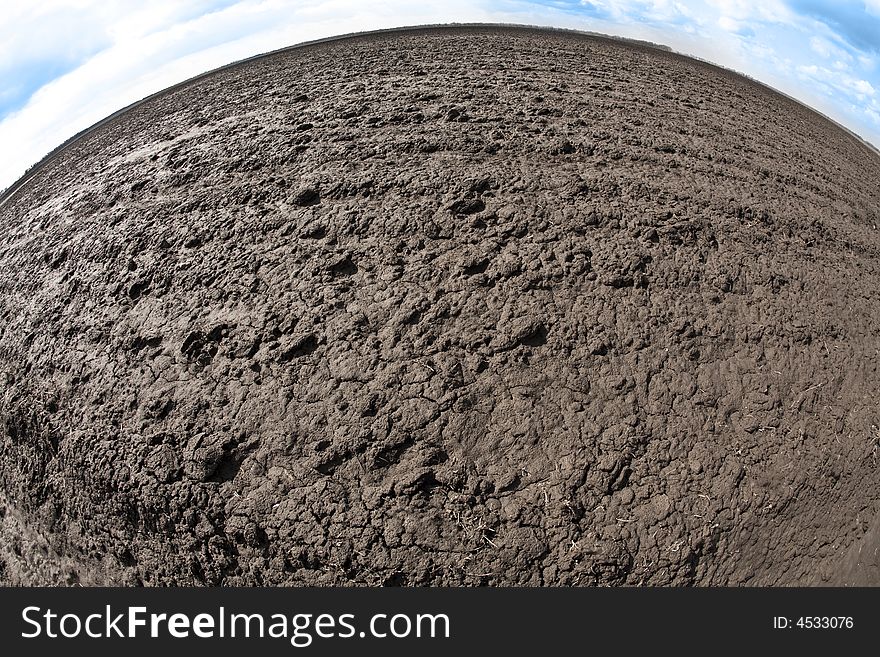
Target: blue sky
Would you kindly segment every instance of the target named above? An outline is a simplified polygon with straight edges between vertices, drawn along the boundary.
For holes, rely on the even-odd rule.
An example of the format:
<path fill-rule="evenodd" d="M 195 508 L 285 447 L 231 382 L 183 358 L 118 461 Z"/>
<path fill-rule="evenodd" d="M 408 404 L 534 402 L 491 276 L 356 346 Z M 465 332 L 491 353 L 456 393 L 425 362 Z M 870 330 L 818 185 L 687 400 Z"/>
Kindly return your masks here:
<path fill-rule="evenodd" d="M 187 0 L 26 0 L 5 0 L 0 25 L 0 189 L 12 184 L 28 167 L 64 140 L 127 104 L 204 71 L 243 58 L 299 42 L 343 33 L 405 25 L 452 22 L 508 22 L 559 26 L 651 40 L 744 73 L 798 98 L 880 147 L 880 0 L 459 0 Z"/>

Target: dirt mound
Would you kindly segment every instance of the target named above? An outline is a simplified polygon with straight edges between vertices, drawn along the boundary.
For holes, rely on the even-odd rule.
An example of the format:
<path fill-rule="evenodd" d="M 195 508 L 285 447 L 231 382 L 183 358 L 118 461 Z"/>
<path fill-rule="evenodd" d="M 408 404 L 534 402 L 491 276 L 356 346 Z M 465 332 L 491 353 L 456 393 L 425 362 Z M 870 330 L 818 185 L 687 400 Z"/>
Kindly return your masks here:
<path fill-rule="evenodd" d="M 171 584 L 565 585 L 570 584 L 809 584 L 845 581 L 858 566 L 860 541 L 877 542 L 880 306 L 880 158 L 849 134 L 795 102 L 734 74 L 659 50 L 562 32 L 479 27 L 381 33 L 286 51 L 215 73 L 145 102 L 94 130 L 55 156 L 0 207 L 4 234 L 0 248 L 0 488 L 6 496 L 0 529 L 18 542 L 0 553 L 6 581 Z"/>

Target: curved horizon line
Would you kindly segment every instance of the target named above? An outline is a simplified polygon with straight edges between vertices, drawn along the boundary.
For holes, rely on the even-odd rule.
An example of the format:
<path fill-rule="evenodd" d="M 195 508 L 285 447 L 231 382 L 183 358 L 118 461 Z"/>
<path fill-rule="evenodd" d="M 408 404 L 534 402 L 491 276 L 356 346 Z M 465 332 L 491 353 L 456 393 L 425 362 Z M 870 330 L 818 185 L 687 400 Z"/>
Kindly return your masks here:
<path fill-rule="evenodd" d="M 874 145 L 853 130 L 806 103 L 764 82 L 746 74 L 705 59 L 677 51 L 667 45 L 645 40 L 574 28 L 513 23 L 464 23 L 453 22 L 447 23 L 401 26 L 346 33 L 300 42 L 231 62 L 196 75 L 148 95 L 121 108 L 71 136 L 25 170 L 19 178 L 0 193 L 0 208 L 30 181 L 55 157 L 91 133 L 124 114 L 150 101 L 219 73 L 256 61 L 296 50 L 306 49 L 334 42 L 387 34 L 436 30 L 497 29 L 527 30 L 566 34 L 588 38 L 618 42 L 634 47 L 648 48 L 665 54 L 683 58 L 741 77 L 809 110 L 856 139 L 858 143 L 880 157 L 880 147 Z"/>

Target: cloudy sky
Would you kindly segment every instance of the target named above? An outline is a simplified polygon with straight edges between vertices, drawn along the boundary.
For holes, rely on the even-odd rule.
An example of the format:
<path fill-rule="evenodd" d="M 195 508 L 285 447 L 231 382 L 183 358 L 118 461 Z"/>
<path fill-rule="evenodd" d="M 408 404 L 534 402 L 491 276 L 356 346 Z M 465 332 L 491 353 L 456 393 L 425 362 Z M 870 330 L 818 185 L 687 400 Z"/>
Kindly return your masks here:
<path fill-rule="evenodd" d="M 506 22 L 567 27 L 651 40 L 750 75 L 809 104 L 880 147 L 880 0 L 371 0 L 47 0 L 6 0 L 0 13 L 0 190 L 14 183 L 28 167 L 66 139 L 118 109 L 170 85 L 226 63 L 307 40 L 351 32 L 405 25 L 454 22 Z"/>

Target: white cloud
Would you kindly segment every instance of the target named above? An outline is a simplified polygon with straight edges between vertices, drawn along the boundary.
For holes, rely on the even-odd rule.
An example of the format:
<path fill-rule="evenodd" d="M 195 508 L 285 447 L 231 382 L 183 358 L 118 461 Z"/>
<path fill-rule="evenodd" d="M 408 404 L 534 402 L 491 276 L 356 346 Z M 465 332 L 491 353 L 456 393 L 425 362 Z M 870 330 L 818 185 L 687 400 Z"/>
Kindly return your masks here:
<path fill-rule="evenodd" d="M 37 59 L 66 59 L 82 51 L 89 50 L 96 44 L 109 43 L 110 38 L 99 23 L 94 23 L 89 16 L 68 7 L 59 7 L 55 10 L 40 3 L 30 3 L 26 5 L 11 5 L 11 15 L 4 16 L 0 25 L 0 67 L 9 68 L 19 63 Z"/>
<path fill-rule="evenodd" d="M 798 71 L 806 75 L 820 77 L 818 76 L 822 76 L 823 72 L 827 73 L 826 69 L 821 69 L 816 65 L 801 65 L 797 67 Z"/>
<path fill-rule="evenodd" d="M 742 28 L 742 23 L 728 15 L 722 15 L 717 22 L 720 27 L 725 31 L 734 33 L 739 32 Z"/>
<path fill-rule="evenodd" d="M 726 17 L 732 20 L 742 21 L 758 19 L 770 22 L 790 23 L 797 17 L 782 0 L 708 0 L 707 4 L 717 9 L 721 17 Z"/>
<path fill-rule="evenodd" d="M 829 58 L 833 55 L 831 45 L 827 40 L 817 36 L 813 36 L 809 41 L 811 50 L 824 58 Z"/>
<path fill-rule="evenodd" d="M 760 58 L 770 60 L 776 63 L 778 60 L 775 49 L 761 43 L 749 43 L 746 47 L 749 52 Z"/>
<path fill-rule="evenodd" d="M 813 36 L 810 40 L 810 49 L 824 59 L 834 59 L 843 62 L 852 62 L 855 58 L 848 52 L 828 39 L 820 36 Z"/>
<path fill-rule="evenodd" d="M 873 97 L 876 92 L 873 86 L 869 82 L 865 80 L 849 78 L 845 80 L 846 87 L 847 86 L 859 94 Z"/>

